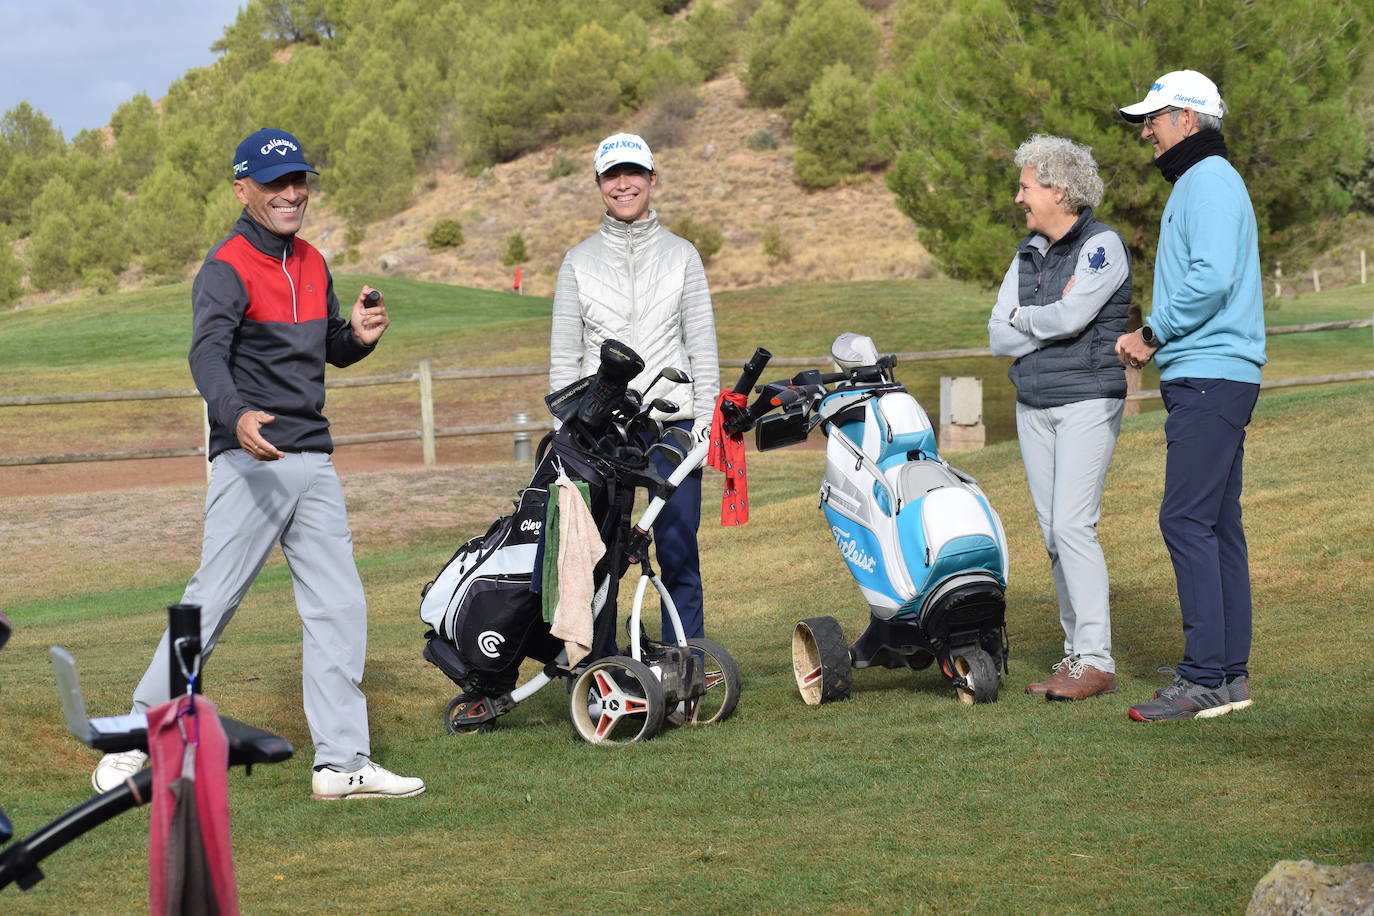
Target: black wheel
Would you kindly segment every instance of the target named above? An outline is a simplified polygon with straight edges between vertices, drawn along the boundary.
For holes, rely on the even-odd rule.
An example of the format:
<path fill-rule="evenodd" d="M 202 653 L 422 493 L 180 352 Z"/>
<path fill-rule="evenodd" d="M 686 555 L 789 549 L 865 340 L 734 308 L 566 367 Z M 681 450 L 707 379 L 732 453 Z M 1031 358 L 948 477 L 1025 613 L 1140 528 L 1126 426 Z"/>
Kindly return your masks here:
<path fill-rule="evenodd" d="M 697 725 L 718 723 L 728 718 L 735 711 L 742 689 L 742 680 L 738 666 L 728 651 L 714 641 L 704 638 L 687 639 L 687 644 L 702 663 L 705 679 L 706 691 L 703 695 L 686 700 L 676 709 L 668 712 L 668 720 L 673 724 Z"/>
<path fill-rule="evenodd" d="M 490 700 L 485 697 L 476 697 L 466 694 L 461 694 L 448 703 L 444 716 L 445 726 L 449 733 L 456 736 L 464 736 L 487 733 L 495 727 L 494 718 L 474 725 L 467 720 L 485 715 L 490 708 Z"/>
<path fill-rule="evenodd" d="M 657 734 L 664 722 L 665 702 L 662 686 L 651 670 L 644 664 L 626 656 L 611 656 L 591 664 L 574 679 L 569 698 L 571 722 L 576 733 L 585 741 L 598 744 L 616 744 L 649 740 Z"/>
<path fill-rule="evenodd" d="M 969 705 L 994 702 L 997 698 L 1000 676 L 996 664 L 987 652 L 976 646 L 968 646 L 953 650 L 952 661 L 956 676 L 955 681 L 956 694 L 961 702 Z"/>
<path fill-rule="evenodd" d="M 794 673 L 799 691 L 805 703 L 813 705 L 849 699 L 852 681 L 849 647 L 839 623 L 829 616 L 806 619 L 795 626 L 792 641 L 792 654 Z"/>

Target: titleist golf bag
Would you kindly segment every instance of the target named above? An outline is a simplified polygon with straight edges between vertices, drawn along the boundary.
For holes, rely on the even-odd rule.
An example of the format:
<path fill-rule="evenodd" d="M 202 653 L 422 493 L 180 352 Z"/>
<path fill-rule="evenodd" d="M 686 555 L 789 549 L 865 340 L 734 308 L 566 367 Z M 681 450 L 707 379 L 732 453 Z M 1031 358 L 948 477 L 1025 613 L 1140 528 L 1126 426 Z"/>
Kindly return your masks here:
<path fill-rule="evenodd" d="M 1008 571 L 1007 543 L 1000 519 L 973 478 L 955 469 L 940 457 L 931 423 L 917 401 L 893 378 L 894 356 L 880 357 L 870 338 L 843 333 L 831 348 L 838 372 L 807 371 L 769 386 L 786 410 L 762 420 L 755 430 L 760 451 L 800 442 L 818 425 L 828 437 L 820 500 L 828 528 L 870 611 L 867 628 L 851 646 L 834 617 L 801 620 L 794 630 L 793 657 L 799 690 L 808 704 L 847 698 L 853 669 L 873 666 L 923 668 L 935 662 L 964 702 L 990 702 L 997 697 L 1000 674 L 1006 668 L 1005 599 Z"/>

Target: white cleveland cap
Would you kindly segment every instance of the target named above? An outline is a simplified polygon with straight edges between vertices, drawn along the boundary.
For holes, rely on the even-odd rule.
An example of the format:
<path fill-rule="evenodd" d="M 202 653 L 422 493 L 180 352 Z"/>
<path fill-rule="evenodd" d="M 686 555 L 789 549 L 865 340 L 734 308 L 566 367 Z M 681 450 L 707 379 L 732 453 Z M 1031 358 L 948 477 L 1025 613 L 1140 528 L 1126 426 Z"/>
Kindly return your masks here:
<path fill-rule="evenodd" d="M 625 163 L 631 163 L 641 166 L 650 171 L 654 170 L 653 155 L 647 143 L 640 136 L 627 133 L 617 133 L 606 138 L 599 144 L 594 157 L 594 169 L 598 176 L 614 166 Z"/>
<path fill-rule="evenodd" d="M 1167 73 L 1156 80 L 1145 97 L 1141 102 L 1119 109 L 1127 121 L 1141 122 L 1147 114 L 1166 108 L 1190 108 L 1199 113 L 1220 117 L 1224 116 L 1226 109 L 1216 85 L 1206 76 L 1194 70 L 1181 70 Z"/>

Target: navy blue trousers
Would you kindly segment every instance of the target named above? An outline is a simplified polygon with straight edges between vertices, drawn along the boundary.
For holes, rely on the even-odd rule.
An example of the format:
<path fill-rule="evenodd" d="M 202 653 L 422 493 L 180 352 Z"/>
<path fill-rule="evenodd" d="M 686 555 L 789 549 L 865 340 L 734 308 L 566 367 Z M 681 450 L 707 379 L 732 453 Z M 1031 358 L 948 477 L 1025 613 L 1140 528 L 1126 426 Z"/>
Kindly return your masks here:
<path fill-rule="evenodd" d="M 1240 503 L 1245 432 L 1258 396 L 1259 385 L 1222 379 L 1184 378 L 1161 381 L 1160 390 L 1168 415 L 1165 425 L 1167 452 L 1164 492 L 1158 523 L 1175 571 L 1185 641 L 1183 659 L 1177 666 L 1177 674 L 1203 686 L 1216 686 L 1225 678 L 1246 674 L 1252 635 L 1252 608 L 1247 546 L 1243 528 Z"/>
<path fill-rule="evenodd" d="M 654 525 L 653 536 L 659 577 L 671 595 L 682 623 L 686 638 L 704 637 L 704 605 L 697 536 L 701 515 L 702 472 L 699 468 L 685 479 L 665 505 Z M 653 457 L 655 468 L 666 479 L 674 469 L 671 463 L 656 453 Z M 665 609 L 662 615 L 662 631 L 664 641 L 675 641 L 675 633 Z M 674 424 L 690 431 L 692 423 L 685 421 Z"/>

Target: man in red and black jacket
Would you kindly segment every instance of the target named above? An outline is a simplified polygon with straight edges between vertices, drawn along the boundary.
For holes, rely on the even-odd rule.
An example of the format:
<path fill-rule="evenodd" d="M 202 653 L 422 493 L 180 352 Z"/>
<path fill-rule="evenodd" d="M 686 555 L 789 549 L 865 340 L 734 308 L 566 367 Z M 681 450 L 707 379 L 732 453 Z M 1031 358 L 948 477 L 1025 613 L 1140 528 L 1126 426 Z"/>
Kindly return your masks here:
<path fill-rule="evenodd" d="M 303 705 L 315 745 L 312 798 L 409 797 L 424 791 L 423 780 L 399 776 L 371 762 L 366 700 L 360 689 L 366 648 L 366 601 L 354 560 L 342 489 L 330 457 L 334 447 L 323 411 L 325 363 L 344 368 L 369 354 L 390 323 L 382 297 L 363 285 L 345 321 L 323 256 L 297 235 L 310 197 L 308 174 L 314 174 L 294 135 L 264 128 L 239 143 L 233 162 L 233 189 L 245 208 L 229 236 L 211 249 L 192 286 L 193 334 L 189 357 L 191 372 L 208 408 L 212 473 L 207 495 L 202 563 L 186 588 L 182 603 L 201 605 L 202 644 L 207 657 L 275 545 L 280 543 L 292 577 L 303 633 Z M 169 638 L 166 633 L 134 694 L 133 712 L 139 713 L 168 700 Z M 135 751 L 105 756 L 91 778 L 96 791 L 109 791 L 144 765 L 148 755 Z"/>

